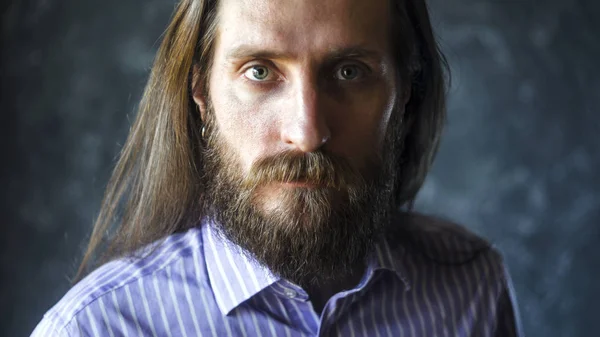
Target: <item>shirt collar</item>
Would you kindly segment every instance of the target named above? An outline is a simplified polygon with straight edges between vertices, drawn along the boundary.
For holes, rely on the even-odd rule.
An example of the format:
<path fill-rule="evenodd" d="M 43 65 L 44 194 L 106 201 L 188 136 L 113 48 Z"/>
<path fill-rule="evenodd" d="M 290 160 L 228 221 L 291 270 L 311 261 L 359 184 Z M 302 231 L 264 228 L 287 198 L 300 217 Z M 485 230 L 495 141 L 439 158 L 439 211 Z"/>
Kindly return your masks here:
<path fill-rule="evenodd" d="M 202 226 L 202 234 L 203 246 L 209 280 L 218 306 L 224 316 L 241 304 L 266 288 L 281 280 L 269 270 L 242 252 L 240 247 L 231 242 L 218 233 L 211 221 L 203 221 Z M 371 275 L 375 270 L 384 270 L 393 271 L 404 284 L 405 291 L 410 290 L 410 285 L 403 262 L 405 251 L 404 246 L 398 245 L 392 248 L 388 240 L 382 238 L 376 245 L 373 253 L 369 255 L 367 267 L 363 280 L 367 282 L 367 275 Z"/>
<path fill-rule="evenodd" d="M 217 304 L 223 315 L 227 315 L 239 305 L 275 282 L 280 280 L 266 268 L 262 266 L 242 253 L 240 248 L 219 234 L 210 221 L 207 221 L 202 224 L 202 232 L 203 246 L 208 275 Z"/>
<path fill-rule="evenodd" d="M 374 252 L 370 256 L 367 270 L 386 270 L 394 272 L 403 283 L 405 291 L 411 290 L 411 285 L 408 276 L 407 270 L 405 265 L 406 251 L 405 246 L 396 243 L 393 248 L 389 241 L 385 237 L 381 237 L 377 242 Z"/>

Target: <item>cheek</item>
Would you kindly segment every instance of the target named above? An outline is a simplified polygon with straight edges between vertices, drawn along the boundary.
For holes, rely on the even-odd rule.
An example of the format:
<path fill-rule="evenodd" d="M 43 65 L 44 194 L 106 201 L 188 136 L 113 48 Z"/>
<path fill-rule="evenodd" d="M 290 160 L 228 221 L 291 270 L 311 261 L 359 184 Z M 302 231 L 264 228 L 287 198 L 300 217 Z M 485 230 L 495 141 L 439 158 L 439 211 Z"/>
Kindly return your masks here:
<path fill-rule="evenodd" d="M 378 128 L 377 129 L 377 133 L 379 136 L 377 140 L 378 146 L 382 146 L 385 140 L 385 137 L 389 129 L 389 125 L 392 114 L 399 113 L 404 113 L 398 109 L 397 110 L 395 99 L 391 97 L 382 108 L 383 113 L 377 124 Z"/>
<path fill-rule="evenodd" d="M 265 109 L 268 105 L 263 102 L 256 100 L 249 99 L 242 94 L 233 85 L 224 83 L 216 80 L 213 84 L 211 92 L 212 102 L 217 124 L 223 139 L 228 143 L 228 147 L 234 151 L 233 155 L 239 159 L 244 172 L 248 172 L 252 163 L 263 153 L 267 153 L 270 141 L 276 133 L 276 122 L 273 118 L 273 114 L 265 113 Z"/>
<path fill-rule="evenodd" d="M 386 90 L 382 89 L 377 93 L 371 93 L 368 95 L 362 95 L 352 100 L 345 110 L 345 117 L 341 116 L 335 119 L 343 122 L 339 124 L 339 146 L 343 146 L 346 154 L 350 157 L 365 157 L 372 156 L 374 152 L 381 151 L 385 138 L 387 132 L 391 114 L 394 108 L 395 100 L 394 96 L 385 94 Z"/>
<path fill-rule="evenodd" d="M 371 131 L 372 133 L 373 145 L 379 152 L 382 148 L 388 128 L 392 113 L 395 113 L 394 110 L 396 103 L 396 95 L 388 89 L 391 92 L 386 92 L 386 90 L 381 90 L 381 94 L 377 96 L 370 106 L 372 107 L 372 118 L 370 121 Z"/>

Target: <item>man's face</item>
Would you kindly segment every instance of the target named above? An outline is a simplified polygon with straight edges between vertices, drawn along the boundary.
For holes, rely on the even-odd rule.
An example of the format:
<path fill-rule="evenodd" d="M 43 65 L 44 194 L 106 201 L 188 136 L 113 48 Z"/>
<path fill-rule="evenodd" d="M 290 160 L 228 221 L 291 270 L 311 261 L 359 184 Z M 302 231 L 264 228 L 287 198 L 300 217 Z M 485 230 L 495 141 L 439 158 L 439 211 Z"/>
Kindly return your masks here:
<path fill-rule="evenodd" d="M 391 113 L 397 106 L 395 66 L 391 57 L 388 0 L 325 0 L 290 1 L 286 0 L 225 0 L 220 4 L 217 36 L 209 86 L 209 97 L 202 97 L 199 89 L 193 97 L 203 107 L 203 119 L 210 124 L 209 153 L 206 159 L 216 172 L 208 178 L 215 194 L 208 197 L 224 199 L 215 203 L 216 213 L 228 213 L 221 220 L 233 224 L 226 230 L 238 241 L 267 232 L 264 242 L 241 243 L 257 256 L 257 246 L 301 240 L 297 249 L 281 247 L 279 255 L 287 255 L 286 259 L 310 260 L 307 249 L 320 250 L 308 242 L 315 237 L 341 241 L 340 245 L 359 244 L 352 235 L 370 236 L 374 227 L 363 222 L 374 218 L 368 203 L 375 204 L 383 197 L 374 187 L 385 189 L 391 178 L 382 177 L 384 162 L 390 155 L 383 152 Z M 301 250 L 305 253 L 302 257 L 293 255 Z M 334 242 L 322 242 L 321 248 Z"/>

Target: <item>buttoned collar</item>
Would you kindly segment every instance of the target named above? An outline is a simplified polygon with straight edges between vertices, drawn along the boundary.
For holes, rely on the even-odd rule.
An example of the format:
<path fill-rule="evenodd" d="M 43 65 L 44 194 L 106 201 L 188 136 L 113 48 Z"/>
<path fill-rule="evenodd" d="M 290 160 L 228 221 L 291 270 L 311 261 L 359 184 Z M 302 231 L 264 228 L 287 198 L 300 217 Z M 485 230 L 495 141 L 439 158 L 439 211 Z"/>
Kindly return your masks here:
<path fill-rule="evenodd" d="M 275 275 L 267 268 L 261 265 L 241 251 L 241 248 L 219 235 L 215 225 L 209 221 L 203 221 L 201 226 L 204 254 L 209 279 L 218 306 L 223 315 L 228 315 L 232 310 L 270 286 L 275 291 L 289 289 L 293 284 Z M 376 270 L 384 270 L 393 271 L 404 284 L 405 290 L 409 290 L 410 286 L 403 263 L 404 253 L 404 247 L 391 247 L 389 242 L 383 237 L 376 245 L 374 252 L 368 256 L 367 268 L 360 285 L 356 288 L 363 288 L 371 279 Z M 301 296 L 306 297 L 306 293 L 300 290 Z"/>

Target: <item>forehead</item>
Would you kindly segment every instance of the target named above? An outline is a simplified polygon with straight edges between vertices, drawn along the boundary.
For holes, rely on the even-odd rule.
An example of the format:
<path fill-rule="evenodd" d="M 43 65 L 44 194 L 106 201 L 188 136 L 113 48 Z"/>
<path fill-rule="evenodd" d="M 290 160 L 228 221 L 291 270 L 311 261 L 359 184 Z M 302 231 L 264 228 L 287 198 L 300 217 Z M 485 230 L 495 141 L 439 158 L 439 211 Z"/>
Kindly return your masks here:
<path fill-rule="evenodd" d="M 297 55 L 323 52 L 358 45 L 384 51 L 388 48 L 389 13 L 388 0 L 222 0 L 219 10 L 218 44 L 227 49 L 242 45 L 258 46 Z"/>

